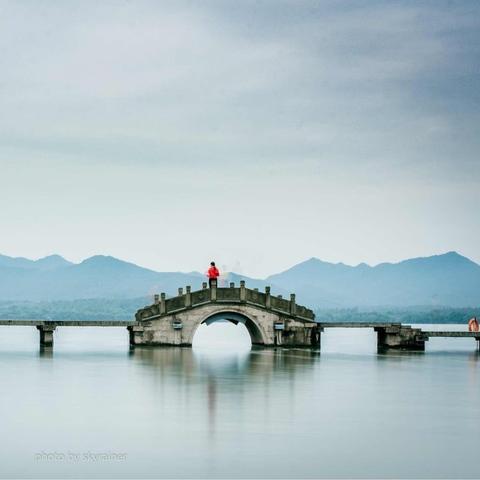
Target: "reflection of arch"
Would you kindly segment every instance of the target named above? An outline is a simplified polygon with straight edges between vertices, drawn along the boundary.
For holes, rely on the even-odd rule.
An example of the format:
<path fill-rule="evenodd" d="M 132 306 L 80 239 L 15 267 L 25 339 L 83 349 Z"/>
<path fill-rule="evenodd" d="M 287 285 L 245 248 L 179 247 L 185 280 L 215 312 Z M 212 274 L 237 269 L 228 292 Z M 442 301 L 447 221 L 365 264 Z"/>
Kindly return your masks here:
<path fill-rule="evenodd" d="M 226 320 L 238 325 L 238 323 L 244 324 L 248 331 L 253 345 L 263 345 L 267 344 L 266 335 L 259 323 L 249 316 L 242 312 L 237 311 L 233 308 L 228 309 L 223 309 L 213 312 L 211 312 L 200 319 L 200 320 L 192 331 L 190 342 L 191 343 L 198 327 L 202 324 L 209 325 L 220 320 Z"/>

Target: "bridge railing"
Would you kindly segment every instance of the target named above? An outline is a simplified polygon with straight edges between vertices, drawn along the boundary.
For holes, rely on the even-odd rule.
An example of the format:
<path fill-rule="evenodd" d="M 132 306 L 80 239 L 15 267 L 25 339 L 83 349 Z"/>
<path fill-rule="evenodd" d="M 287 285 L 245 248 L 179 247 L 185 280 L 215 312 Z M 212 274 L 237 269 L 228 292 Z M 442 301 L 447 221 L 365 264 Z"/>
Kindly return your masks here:
<path fill-rule="evenodd" d="M 210 301 L 210 294 L 209 290 L 205 289 L 204 289 L 192 292 L 192 305 L 196 305 L 204 303 Z"/>
<path fill-rule="evenodd" d="M 281 298 L 283 297 L 278 297 L 272 296 L 271 299 L 271 307 L 278 310 L 283 311 L 289 312 L 290 310 L 290 303 L 288 300 Z"/>
<path fill-rule="evenodd" d="M 312 321 L 315 317 L 313 311 L 296 303 L 294 294 L 290 294 L 290 300 L 284 298 L 280 295 L 276 296 L 271 295 L 269 286 L 265 287 L 265 292 L 261 292 L 256 289 L 246 288 L 244 281 L 241 281 L 239 288 L 232 282 L 229 287 L 218 288 L 214 285 L 208 289 L 205 282 L 202 289 L 192 292 L 188 285 L 185 290 L 179 287 L 177 296 L 167 299 L 165 293 L 155 296 L 154 304 L 139 310 L 136 315 L 137 320 L 142 320 L 154 317 L 165 315 L 211 302 L 240 303 L 247 303 L 288 315 Z"/>
<path fill-rule="evenodd" d="M 240 293 L 241 288 L 230 287 L 228 288 L 216 288 L 217 301 L 229 301 L 227 300 L 236 301 L 240 301 L 240 297 L 241 291 Z"/>

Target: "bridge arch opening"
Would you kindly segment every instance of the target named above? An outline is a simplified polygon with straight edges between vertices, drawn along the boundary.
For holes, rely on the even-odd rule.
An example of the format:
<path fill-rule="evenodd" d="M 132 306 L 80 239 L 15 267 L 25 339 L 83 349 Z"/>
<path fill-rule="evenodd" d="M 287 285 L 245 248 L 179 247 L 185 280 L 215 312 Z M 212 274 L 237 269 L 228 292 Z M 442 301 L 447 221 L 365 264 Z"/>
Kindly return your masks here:
<path fill-rule="evenodd" d="M 240 348 L 250 347 L 253 345 L 258 345 L 265 344 L 261 330 L 253 320 L 244 314 L 232 311 L 222 311 L 211 314 L 201 321 L 193 334 L 192 342 L 193 346 L 201 346 L 208 343 L 211 345 L 218 344 L 224 346 L 231 345 Z"/>

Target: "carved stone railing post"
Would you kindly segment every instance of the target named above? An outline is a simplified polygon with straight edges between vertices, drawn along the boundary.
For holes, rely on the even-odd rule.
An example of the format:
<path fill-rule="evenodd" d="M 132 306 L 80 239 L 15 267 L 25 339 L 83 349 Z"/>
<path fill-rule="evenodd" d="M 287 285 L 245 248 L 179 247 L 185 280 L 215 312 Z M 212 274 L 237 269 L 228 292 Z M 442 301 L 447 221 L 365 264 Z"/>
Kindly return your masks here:
<path fill-rule="evenodd" d="M 217 281 L 216 279 L 212 279 L 211 283 L 210 294 L 210 299 L 213 303 L 214 302 L 217 300 Z"/>
<path fill-rule="evenodd" d="M 159 304 L 159 296 L 160 295 L 156 294 L 154 296 L 154 304 L 157 305 Z"/>
<path fill-rule="evenodd" d="M 242 280 L 240 282 L 240 300 L 241 302 L 245 302 L 246 300 L 246 295 L 245 282 L 246 281 Z"/>
<path fill-rule="evenodd" d="M 230 282 L 229 286 L 230 284 L 230 288 L 234 288 L 235 287 L 235 283 L 234 282 Z"/>
<path fill-rule="evenodd" d="M 185 305 L 187 308 L 192 306 L 192 305 L 191 286 L 186 286 L 186 292 Z"/>
<path fill-rule="evenodd" d="M 270 286 L 266 286 L 265 288 L 265 292 L 266 308 L 270 309 L 271 307 L 271 301 Z"/>
<path fill-rule="evenodd" d="M 184 288 L 180 287 L 178 289 L 178 295 L 181 296 L 183 295 L 183 289 Z"/>
<path fill-rule="evenodd" d="M 202 285 L 202 289 L 207 289 L 207 282 L 203 282 Z"/>
<path fill-rule="evenodd" d="M 160 313 L 161 315 L 166 313 L 166 295 L 165 293 L 161 293 L 160 298 Z"/>
<path fill-rule="evenodd" d="M 296 297 L 294 293 L 290 294 L 290 314 L 293 316 L 297 315 L 296 314 L 296 303 L 295 299 Z"/>

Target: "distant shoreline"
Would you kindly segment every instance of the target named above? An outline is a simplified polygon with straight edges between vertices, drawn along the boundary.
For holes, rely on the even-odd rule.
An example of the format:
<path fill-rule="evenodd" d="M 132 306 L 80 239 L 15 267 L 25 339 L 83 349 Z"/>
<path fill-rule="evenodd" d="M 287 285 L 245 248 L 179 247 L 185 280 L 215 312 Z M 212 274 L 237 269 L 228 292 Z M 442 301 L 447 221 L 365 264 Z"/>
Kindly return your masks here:
<path fill-rule="evenodd" d="M 129 299 L 93 299 L 59 300 L 37 302 L 27 301 L 0 301 L 0 319 L 16 319 L 21 320 L 28 319 L 51 320 L 110 320 L 127 321 L 133 319 L 137 310 L 153 302 L 149 296 Z M 330 308 L 314 308 L 317 322 L 392 322 L 408 324 L 466 324 L 472 316 L 480 316 L 480 307 L 451 307 L 427 306 L 393 307 L 374 307 Z"/>

